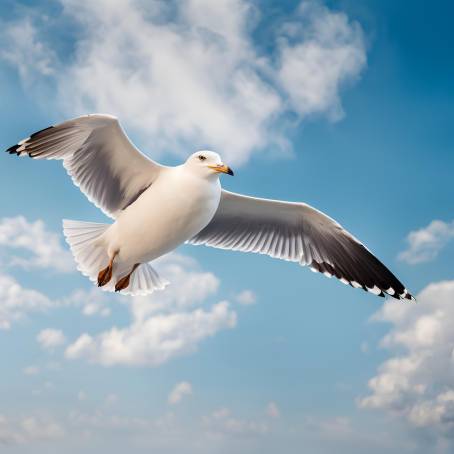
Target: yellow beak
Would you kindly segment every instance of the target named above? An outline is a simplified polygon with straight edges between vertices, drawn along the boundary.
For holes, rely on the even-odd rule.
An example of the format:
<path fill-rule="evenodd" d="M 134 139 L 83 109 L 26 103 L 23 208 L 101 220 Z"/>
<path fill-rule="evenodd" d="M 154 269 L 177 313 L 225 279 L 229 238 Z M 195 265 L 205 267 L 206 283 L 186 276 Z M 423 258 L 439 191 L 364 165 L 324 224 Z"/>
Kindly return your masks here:
<path fill-rule="evenodd" d="M 218 165 L 214 165 L 214 166 L 209 165 L 208 167 L 212 169 L 216 172 L 219 173 L 224 173 L 233 176 L 234 174 L 234 173 L 231 168 L 226 165 L 222 164 Z"/>

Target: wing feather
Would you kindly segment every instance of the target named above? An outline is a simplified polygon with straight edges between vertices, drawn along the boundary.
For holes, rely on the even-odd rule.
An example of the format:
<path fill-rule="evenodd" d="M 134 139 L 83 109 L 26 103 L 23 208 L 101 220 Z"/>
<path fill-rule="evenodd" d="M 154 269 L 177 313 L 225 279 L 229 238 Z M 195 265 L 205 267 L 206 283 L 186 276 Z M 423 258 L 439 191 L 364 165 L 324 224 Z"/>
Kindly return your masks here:
<path fill-rule="evenodd" d="M 265 254 L 275 258 L 297 262 L 329 277 L 334 276 L 342 282 L 365 290 L 380 296 L 387 294 L 398 299 L 414 299 L 402 284 L 364 245 L 334 220 L 307 204 L 255 198 L 229 192 L 223 191 L 219 207 L 212 221 L 189 242 L 196 245 L 203 244 L 218 248 Z"/>
<path fill-rule="evenodd" d="M 7 150 L 10 154 L 27 155 L 35 159 L 58 159 L 63 160 L 63 165 L 74 182 L 88 198 L 92 202 L 109 216 L 114 218 L 123 210 L 137 199 L 158 177 L 160 172 L 163 167 L 145 156 L 133 145 L 124 132 L 116 118 L 109 115 L 93 114 L 76 118 L 57 125 L 46 128 L 33 134 Z"/>

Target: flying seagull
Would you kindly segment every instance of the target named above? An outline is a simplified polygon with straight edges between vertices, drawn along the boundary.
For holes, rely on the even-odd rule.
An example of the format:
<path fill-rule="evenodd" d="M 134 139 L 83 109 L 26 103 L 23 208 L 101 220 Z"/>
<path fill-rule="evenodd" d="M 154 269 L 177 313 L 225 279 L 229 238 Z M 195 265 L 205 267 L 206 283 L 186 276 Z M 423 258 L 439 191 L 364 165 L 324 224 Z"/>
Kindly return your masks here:
<path fill-rule="evenodd" d="M 37 132 L 6 150 L 11 154 L 39 159 L 60 159 L 75 185 L 99 208 L 115 222 L 106 224 L 68 220 L 63 221 L 64 234 L 81 272 L 105 290 L 134 295 L 144 295 L 165 287 L 167 282 L 161 278 L 149 262 L 173 250 L 182 243 L 210 246 L 223 249 L 258 253 L 304 265 L 329 277 L 335 276 L 342 282 L 381 296 L 389 295 L 397 299 L 415 300 L 402 284 L 364 245 L 333 219 L 307 204 L 257 198 L 222 190 L 219 179 L 220 174 L 233 175 L 233 171 L 223 163 L 219 155 L 211 151 L 199 151 L 191 155 L 184 164 L 174 167 L 164 166 L 143 155 L 130 141 L 115 117 L 103 114 L 92 114 L 73 119 Z"/>

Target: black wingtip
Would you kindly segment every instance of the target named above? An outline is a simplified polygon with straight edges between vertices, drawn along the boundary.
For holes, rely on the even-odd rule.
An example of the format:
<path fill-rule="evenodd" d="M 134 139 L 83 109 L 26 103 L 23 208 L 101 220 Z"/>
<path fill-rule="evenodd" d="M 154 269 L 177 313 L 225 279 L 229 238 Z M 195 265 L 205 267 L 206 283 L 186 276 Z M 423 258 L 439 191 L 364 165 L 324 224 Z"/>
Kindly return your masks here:
<path fill-rule="evenodd" d="M 19 144 L 16 144 L 12 146 L 7 149 L 6 152 L 10 154 L 20 154 L 17 151 L 18 147 L 19 149 Z"/>
<path fill-rule="evenodd" d="M 31 133 L 30 139 L 34 139 L 36 138 L 42 133 L 50 129 L 54 128 L 54 126 L 50 126 L 35 132 L 32 135 Z"/>

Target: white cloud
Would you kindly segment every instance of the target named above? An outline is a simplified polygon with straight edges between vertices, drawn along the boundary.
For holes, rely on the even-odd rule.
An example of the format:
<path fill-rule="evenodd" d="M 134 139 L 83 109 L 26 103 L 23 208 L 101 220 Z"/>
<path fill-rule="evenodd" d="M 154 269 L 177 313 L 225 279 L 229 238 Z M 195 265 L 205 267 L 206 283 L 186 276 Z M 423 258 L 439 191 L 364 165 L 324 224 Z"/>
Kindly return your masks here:
<path fill-rule="evenodd" d="M 278 77 L 284 90 L 288 92 L 291 103 L 295 111 L 303 117 L 309 114 L 320 113 L 326 113 L 333 119 L 339 118 L 343 114 L 339 97 L 339 86 L 347 80 L 355 79 L 365 64 L 366 60 L 363 35 L 361 28 L 358 23 L 351 23 L 344 13 L 335 13 L 315 2 L 303 2 L 300 6 L 298 13 L 294 19 L 283 26 L 283 35 L 280 40 L 280 66 L 278 72 Z"/>
<path fill-rule="evenodd" d="M 62 304 L 72 306 L 81 307 L 82 314 L 89 317 L 95 316 L 108 317 L 111 313 L 110 306 L 112 302 L 116 303 L 116 298 L 112 298 L 112 295 L 107 294 L 96 287 L 92 287 L 88 290 L 84 289 L 77 289 L 70 295 L 62 300 Z"/>
<path fill-rule="evenodd" d="M 276 419 L 280 417 L 280 411 L 276 403 L 274 402 L 269 402 L 266 408 L 266 412 L 267 416 L 271 417 Z"/>
<path fill-rule="evenodd" d="M 40 345 L 43 349 L 54 349 L 54 348 L 62 345 L 66 342 L 66 338 L 61 330 L 54 329 L 48 328 L 48 329 L 41 330 L 37 336 L 37 340 Z"/>
<path fill-rule="evenodd" d="M 138 132 L 142 140 L 155 154 L 170 152 L 185 156 L 195 148 L 213 148 L 221 152 L 227 162 L 237 164 L 245 163 L 255 151 L 268 149 L 285 150 L 287 145 L 283 130 L 279 129 L 288 113 L 293 113 L 300 120 L 313 113 L 326 114 L 333 120 L 342 113 L 339 90 L 345 82 L 357 78 L 366 61 L 365 48 L 360 25 L 350 22 L 345 14 L 333 12 L 317 3 L 304 1 L 294 14 L 289 14 L 282 28 L 268 30 L 267 38 L 271 53 L 264 56 L 252 38 L 260 16 L 256 2 L 244 0 L 186 0 L 179 2 L 141 2 L 136 0 L 102 1 L 59 0 L 63 6 L 62 20 L 72 23 L 74 51 L 59 58 L 52 52 L 46 57 L 44 52 L 45 46 L 38 38 L 45 34 L 46 26 L 35 21 L 35 28 L 10 43 L 11 63 L 16 65 L 23 77 L 29 78 L 37 59 L 29 59 L 29 49 L 36 49 L 39 57 L 38 74 L 53 75 L 58 102 L 68 116 L 96 110 L 116 114 L 124 121 L 129 130 Z M 6 33 L 13 36 L 18 24 L 6 25 Z"/>
<path fill-rule="evenodd" d="M 62 427 L 56 422 L 45 418 L 32 416 L 20 418 L 9 418 L 3 415 L 0 415 L 0 444 L 31 444 L 37 441 L 42 441 L 58 439 L 64 436 L 65 433 Z"/>
<path fill-rule="evenodd" d="M 314 443 L 318 447 L 323 447 L 320 452 L 327 453 L 380 453 L 384 452 L 403 453 L 415 453 L 420 451 L 414 449 L 411 443 L 403 441 L 401 437 L 394 432 L 394 428 L 398 429 L 397 425 L 389 426 L 389 424 L 384 426 L 375 422 L 371 425 L 367 419 L 353 419 L 347 416 L 328 415 L 324 418 L 309 416 L 304 418 L 302 426 L 299 427 L 299 431 L 303 434 L 304 440 L 309 446 Z"/>
<path fill-rule="evenodd" d="M 135 365 L 148 365 L 155 366 L 163 363 L 176 356 L 195 351 L 200 341 L 215 334 L 218 330 L 235 327 L 236 321 L 236 314 L 229 307 L 228 302 L 220 302 L 207 311 L 199 309 L 189 312 L 181 312 L 156 315 L 146 319 L 135 321 L 129 326 L 121 329 L 114 327 L 107 331 L 94 337 L 84 333 L 72 344 L 67 349 L 65 354 L 68 359 L 82 358 L 108 366 L 116 364 Z"/>
<path fill-rule="evenodd" d="M 350 419 L 342 416 L 333 417 L 322 420 L 307 419 L 306 422 L 307 426 L 313 430 L 319 431 L 322 435 L 330 439 L 336 439 L 338 440 L 352 438 L 355 434 L 355 430 Z"/>
<path fill-rule="evenodd" d="M 174 405 L 180 402 L 185 396 L 189 396 L 192 395 L 192 387 L 191 383 L 185 381 L 177 384 L 170 393 L 168 397 L 168 403 Z"/>
<path fill-rule="evenodd" d="M 237 295 L 236 295 L 235 299 L 239 304 L 246 305 L 251 305 L 256 303 L 257 298 L 255 293 L 251 290 L 244 290 Z"/>
<path fill-rule="evenodd" d="M 239 418 L 231 414 L 230 410 L 227 408 L 221 408 L 214 411 L 211 415 L 203 417 L 202 421 L 204 426 L 208 432 L 230 436 L 251 437 L 260 436 L 268 433 L 270 429 L 268 423 L 258 420 Z"/>
<path fill-rule="evenodd" d="M 438 254 L 449 241 L 454 238 L 454 221 L 448 223 L 438 220 L 433 220 L 428 226 L 415 231 L 410 232 L 407 237 L 408 248 L 399 254 L 399 259 L 413 265 L 416 264 L 430 261 L 436 258 Z"/>
<path fill-rule="evenodd" d="M 84 315 L 88 316 L 99 315 L 103 317 L 105 317 L 109 316 L 111 312 L 109 308 L 107 307 L 102 307 L 96 304 L 92 303 L 87 303 L 89 304 L 84 305 L 82 312 Z"/>
<path fill-rule="evenodd" d="M 454 387 L 452 379 L 454 364 L 454 281 L 443 281 L 428 285 L 417 297 L 418 304 L 389 303 L 383 306 L 375 318 L 392 324 L 391 331 L 382 339 L 382 346 L 391 350 L 393 356 L 381 365 L 376 376 L 369 381 L 370 394 L 359 401 L 361 407 L 380 409 L 406 419 L 410 426 L 424 428 L 434 435 L 452 438 L 454 427 Z"/>
<path fill-rule="evenodd" d="M 12 323 L 22 318 L 27 314 L 31 312 L 41 312 L 54 306 L 56 304 L 46 296 L 35 290 L 24 288 L 12 277 L 8 275 L 0 273 L 0 329 L 9 329 Z"/>
<path fill-rule="evenodd" d="M 165 291 L 158 294 L 153 298 L 142 297 L 133 299 L 133 307 L 134 315 L 138 318 L 142 318 L 152 313 L 159 311 L 171 312 L 190 308 L 199 305 L 208 297 L 214 294 L 219 289 L 220 281 L 213 273 L 201 270 L 197 260 L 174 252 L 160 258 L 155 262 L 156 267 L 160 274 L 170 281 L 171 285 Z"/>
<path fill-rule="evenodd" d="M 6 27 L 2 24 L 4 28 L 2 37 L 3 44 L 0 53 L 0 57 L 16 67 L 20 75 L 21 79 L 27 83 L 31 83 L 38 75 L 49 76 L 53 74 L 56 62 L 54 53 L 45 45 L 40 40 L 37 31 L 30 18 L 25 18 Z"/>
<path fill-rule="evenodd" d="M 38 220 L 34 222 L 30 222 L 22 216 L 10 218 L 4 218 L 0 220 L 0 247 L 5 251 L 9 251 L 12 249 L 22 249 L 32 254 L 30 257 L 25 257 L 11 256 L 9 264 L 15 266 L 19 266 L 26 269 L 37 268 L 50 268 L 60 272 L 70 272 L 75 270 L 74 262 L 69 251 L 63 248 L 60 235 L 48 230 L 42 220 Z"/>
<path fill-rule="evenodd" d="M 199 269 L 199 264 L 193 259 L 174 253 L 161 258 L 156 264 L 160 274 L 171 280 L 171 285 L 163 292 L 157 292 L 146 297 L 122 298 L 114 297 L 116 302 L 127 305 L 132 317 L 131 325 L 122 328 L 114 327 L 97 335 L 82 334 L 65 350 L 65 356 L 69 359 L 82 358 L 108 366 L 116 364 L 157 366 L 176 356 L 195 351 L 201 341 L 216 334 L 220 330 L 234 327 L 236 323 L 236 314 L 227 301 L 222 301 L 205 309 L 198 306 L 205 303 L 207 298 L 215 294 L 219 286 L 219 279 L 213 274 Z"/>

